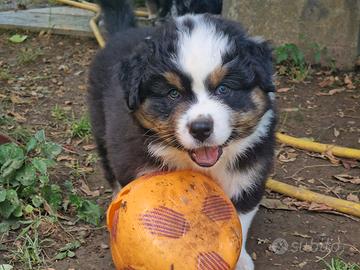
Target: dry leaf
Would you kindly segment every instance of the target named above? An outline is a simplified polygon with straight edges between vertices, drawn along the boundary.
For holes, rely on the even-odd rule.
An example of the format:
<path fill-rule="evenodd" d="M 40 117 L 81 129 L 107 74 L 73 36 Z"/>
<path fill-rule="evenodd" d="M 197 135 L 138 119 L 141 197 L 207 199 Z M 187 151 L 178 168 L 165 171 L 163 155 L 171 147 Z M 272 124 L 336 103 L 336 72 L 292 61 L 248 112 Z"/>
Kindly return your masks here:
<path fill-rule="evenodd" d="M 15 118 L 16 122 L 21 123 L 27 122 L 26 121 L 27 119 L 18 113 L 14 112 L 8 112 L 8 116 L 9 115 Z"/>
<path fill-rule="evenodd" d="M 332 208 L 324 204 L 317 203 L 313 202 L 312 201 L 308 209 L 308 210 L 312 211 L 316 211 L 321 212 L 333 210 Z"/>
<path fill-rule="evenodd" d="M 356 168 L 359 167 L 360 169 L 360 164 L 359 162 L 355 160 L 345 159 L 341 159 L 341 162 L 345 169 L 346 168 L 348 170 L 352 168 Z"/>
<path fill-rule="evenodd" d="M 338 180 L 345 183 L 360 184 L 360 177 L 357 177 L 345 174 L 340 174 L 338 175 L 334 175 L 333 177 Z"/>
<path fill-rule="evenodd" d="M 109 245 L 102 243 L 101 242 L 100 247 L 103 249 L 109 249 Z"/>
<path fill-rule="evenodd" d="M 276 92 L 280 93 L 284 93 L 289 91 L 291 88 L 279 88 L 281 89 L 277 89 Z"/>
<path fill-rule="evenodd" d="M 81 183 L 80 190 L 84 192 L 86 195 L 90 196 L 95 197 L 100 195 L 100 191 L 99 190 L 91 191 L 89 187 L 85 182 L 85 181 L 81 179 L 80 182 Z"/>
<path fill-rule="evenodd" d="M 289 152 L 286 152 L 279 154 L 278 159 L 281 163 L 282 162 L 286 163 L 295 161 L 298 155 L 297 153 Z"/>
<path fill-rule="evenodd" d="M 291 208 L 280 200 L 278 199 L 263 198 L 260 203 L 260 205 L 268 209 L 289 210 L 296 210 Z"/>
<path fill-rule="evenodd" d="M 340 93 L 346 90 L 345 89 L 344 87 L 340 88 L 333 89 L 327 92 L 317 92 L 316 95 L 319 96 L 331 96 L 337 93 Z"/>
<path fill-rule="evenodd" d="M 94 144 L 90 144 L 88 145 L 84 145 L 82 148 L 86 151 L 90 151 L 95 149 L 96 147 L 96 145 Z"/>
<path fill-rule="evenodd" d="M 67 155 L 60 155 L 57 157 L 57 161 L 73 161 L 77 160 L 77 159 L 71 156 Z"/>
<path fill-rule="evenodd" d="M 318 84 L 321 87 L 326 87 L 332 85 L 335 81 L 335 80 L 334 76 L 328 76 L 330 77 L 326 77 L 323 81 Z"/>
<path fill-rule="evenodd" d="M 354 86 L 352 81 L 348 75 L 345 75 L 344 82 L 347 88 L 350 89 L 355 89 L 355 86 Z"/>
<path fill-rule="evenodd" d="M 14 104 L 29 104 L 31 101 L 25 99 L 13 94 L 11 94 L 10 97 L 11 102 Z"/>
<path fill-rule="evenodd" d="M 336 165 L 339 165 L 341 163 L 340 159 L 336 158 L 332 153 L 330 148 L 329 151 L 328 149 L 325 153 L 324 151 L 324 155 L 332 164 Z"/>
<path fill-rule="evenodd" d="M 348 195 L 347 196 L 346 198 L 348 201 L 359 202 L 359 197 L 357 195 L 351 193 Z"/>

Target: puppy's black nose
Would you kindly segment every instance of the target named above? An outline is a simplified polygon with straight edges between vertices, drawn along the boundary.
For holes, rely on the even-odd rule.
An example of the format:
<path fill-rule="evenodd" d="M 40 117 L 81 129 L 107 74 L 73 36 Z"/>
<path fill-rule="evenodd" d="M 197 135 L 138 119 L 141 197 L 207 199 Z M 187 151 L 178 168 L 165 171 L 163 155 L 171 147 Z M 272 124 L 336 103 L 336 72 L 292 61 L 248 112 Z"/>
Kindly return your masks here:
<path fill-rule="evenodd" d="M 196 139 L 202 142 L 206 140 L 209 137 L 213 131 L 213 121 L 211 118 L 205 117 L 201 117 L 191 122 L 191 123 L 189 127 L 190 134 Z"/>

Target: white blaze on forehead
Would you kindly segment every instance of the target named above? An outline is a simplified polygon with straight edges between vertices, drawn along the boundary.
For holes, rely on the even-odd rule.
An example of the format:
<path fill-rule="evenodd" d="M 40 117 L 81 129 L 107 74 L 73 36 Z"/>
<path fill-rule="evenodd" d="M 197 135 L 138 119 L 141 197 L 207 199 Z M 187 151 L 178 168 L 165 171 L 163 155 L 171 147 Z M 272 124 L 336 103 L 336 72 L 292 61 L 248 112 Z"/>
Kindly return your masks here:
<path fill-rule="evenodd" d="M 187 16 L 180 17 L 176 20 L 178 28 L 179 37 L 178 46 L 178 53 L 174 60 L 180 69 L 189 75 L 193 79 L 193 83 L 192 87 L 194 92 L 205 90 L 204 82 L 208 75 L 216 68 L 222 65 L 222 57 L 231 47 L 228 37 L 221 32 L 216 30 L 215 26 L 203 15 L 185 15 Z M 188 28 L 182 24 L 186 20 L 191 20 L 193 23 L 193 28 L 190 32 Z"/>

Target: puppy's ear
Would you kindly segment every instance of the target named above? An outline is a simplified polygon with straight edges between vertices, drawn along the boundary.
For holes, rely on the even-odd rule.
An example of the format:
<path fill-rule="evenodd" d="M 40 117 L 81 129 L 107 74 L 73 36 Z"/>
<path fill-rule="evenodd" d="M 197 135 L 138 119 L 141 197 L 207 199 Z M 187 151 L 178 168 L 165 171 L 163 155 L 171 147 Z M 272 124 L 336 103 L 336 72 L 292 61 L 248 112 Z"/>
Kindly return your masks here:
<path fill-rule="evenodd" d="M 139 106 L 142 101 L 140 95 L 141 85 L 143 81 L 147 75 L 147 71 L 150 59 L 152 54 L 153 48 L 152 41 L 147 40 L 139 44 L 132 54 L 123 62 L 120 71 L 120 81 L 124 88 L 126 102 L 128 107 L 130 111 L 135 111 Z"/>
<path fill-rule="evenodd" d="M 251 44 L 250 47 L 250 51 L 252 55 L 252 60 L 254 69 L 257 76 L 259 80 L 260 86 L 264 91 L 269 92 L 275 92 L 275 87 L 272 80 L 273 74 L 273 67 L 272 48 L 270 42 L 266 41 L 259 37 L 255 37 L 250 39 Z"/>

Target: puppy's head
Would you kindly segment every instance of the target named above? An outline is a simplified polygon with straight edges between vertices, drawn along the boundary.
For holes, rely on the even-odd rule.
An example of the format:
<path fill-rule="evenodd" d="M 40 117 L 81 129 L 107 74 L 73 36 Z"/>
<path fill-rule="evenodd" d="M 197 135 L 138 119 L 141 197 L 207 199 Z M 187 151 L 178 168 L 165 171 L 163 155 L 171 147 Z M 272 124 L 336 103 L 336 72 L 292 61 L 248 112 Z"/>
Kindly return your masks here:
<path fill-rule="evenodd" d="M 238 24 L 208 15 L 191 15 L 178 18 L 162 28 L 147 41 L 146 49 L 141 49 L 143 57 L 137 56 L 132 61 L 138 61 L 138 68 L 137 75 L 132 75 L 128 80 L 133 82 L 129 87 L 129 105 L 134 111 L 134 115 L 143 127 L 149 131 L 151 144 L 156 144 L 164 148 L 174 148 L 187 153 L 189 158 L 200 167 L 212 167 L 221 158 L 224 148 L 250 135 L 258 125 L 262 117 L 272 104 L 268 93 L 273 91 L 271 50 L 266 42 L 246 36 Z"/>

